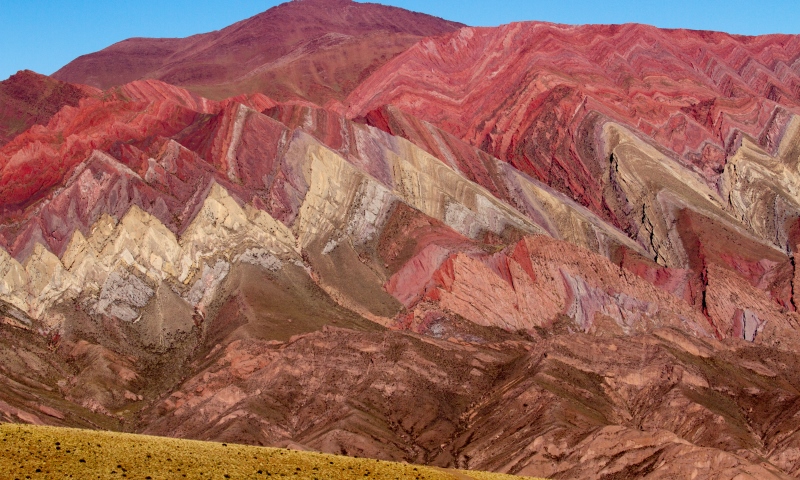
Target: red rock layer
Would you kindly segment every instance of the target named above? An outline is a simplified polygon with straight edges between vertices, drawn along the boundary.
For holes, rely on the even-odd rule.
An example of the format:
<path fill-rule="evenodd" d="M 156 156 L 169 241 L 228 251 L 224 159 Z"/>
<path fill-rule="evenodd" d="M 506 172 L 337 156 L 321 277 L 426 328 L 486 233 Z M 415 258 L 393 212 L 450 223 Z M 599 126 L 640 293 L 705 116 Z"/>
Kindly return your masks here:
<path fill-rule="evenodd" d="M 216 102 L 197 97 L 182 89 L 158 82 L 144 81 L 130 84 L 106 92 L 104 96 L 85 100 L 79 108 L 65 107 L 45 126 L 34 127 L 0 149 L 0 243 L 15 255 L 26 256 L 36 241 L 61 254 L 76 228 L 85 232 L 104 212 L 120 217 L 134 204 L 154 215 L 177 232 L 194 211 L 200 198 L 187 207 L 187 203 L 214 178 L 230 183 L 226 174 L 225 156 L 237 110 L 244 107 L 239 101 L 261 110 L 275 104 L 261 94 Z M 202 128 L 203 141 L 216 148 L 210 164 L 169 138 L 182 132 L 186 136 Z"/>

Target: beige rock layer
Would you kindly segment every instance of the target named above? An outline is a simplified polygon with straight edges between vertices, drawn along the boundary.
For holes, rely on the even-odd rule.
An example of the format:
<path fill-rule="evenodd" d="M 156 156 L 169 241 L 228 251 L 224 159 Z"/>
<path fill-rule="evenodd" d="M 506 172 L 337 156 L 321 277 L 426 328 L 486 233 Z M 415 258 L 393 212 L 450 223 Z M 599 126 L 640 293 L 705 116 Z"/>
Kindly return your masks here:
<path fill-rule="evenodd" d="M 723 198 L 727 199 L 729 212 L 758 236 L 787 252 L 795 246 L 790 244 L 787 223 L 800 216 L 800 153 L 800 117 L 792 116 L 775 154 L 771 155 L 760 146 L 745 137 L 735 154 L 728 158 L 724 171 L 720 179 L 720 190 Z"/>
<path fill-rule="evenodd" d="M 340 156 L 303 135 L 289 148 L 297 148 L 293 156 L 309 159 L 301 166 L 309 190 L 293 229 L 303 247 L 308 246 L 312 238 L 336 232 L 358 231 L 347 224 L 360 214 L 354 206 L 365 207 L 366 223 L 374 225 L 387 210 L 392 202 L 401 201 L 442 222 L 469 238 L 476 238 L 489 231 L 500 235 L 509 226 L 528 233 L 545 233 L 541 228 L 512 208 L 498 200 L 482 187 L 469 181 L 440 161 L 407 141 L 401 140 L 401 156 L 386 150 L 390 165 L 393 185 L 385 185 L 357 168 Z"/>
<path fill-rule="evenodd" d="M 21 265 L 4 250 L 0 250 L 0 298 L 19 308 L 35 318 L 43 318 L 43 312 L 58 302 L 82 296 L 99 296 L 94 306 L 98 311 L 131 321 L 130 309 L 123 315 L 118 304 L 116 310 L 110 305 L 123 296 L 137 307 L 142 308 L 162 282 L 169 282 L 185 290 L 194 285 L 196 295 L 185 294 L 196 305 L 205 296 L 206 286 L 216 286 L 219 281 L 207 281 L 219 261 L 230 264 L 233 260 L 275 262 L 279 258 L 297 256 L 296 241 L 289 229 L 266 213 L 248 206 L 242 207 L 219 185 L 213 183 L 201 210 L 179 239 L 155 217 L 134 206 L 118 221 L 106 214 L 94 225 L 88 238 L 76 230 L 61 260 L 41 245 L 37 245 L 33 254 Z M 272 259 L 267 260 L 255 258 L 260 251 Z"/>
<path fill-rule="evenodd" d="M 659 264 L 672 267 L 686 267 L 689 259 L 675 226 L 679 209 L 689 209 L 722 224 L 746 238 L 758 242 L 768 249 L 785 254 L 793 248 L 789 240 L 791 222 L 800 216 L 800 203 L 797 199 L 800 191 L 800 118 L 793 116 L 782 138 L 775 155 L 771 155 L 747 137 L 743 138 L 741 145 L 729 159 L 720 178 L 718 189 L 709 187 L 703 178 L 667 156 L 620 125 L 610 123 L 605 125 L 604 132 L 611 164 L 608 172 L 610 184 L 605 195 L 614 208 L 632 224 L 635 240 L 646 249 Z"/>
<path fill-rule="evenodd" d="M 650 252 L 650 256 L 662 265 L 679 268 L 688 266 L 689 259 L 675 226 L 679 209 L 688 208 L 724 224 L 750 238 L 756 237 L 725 210 L 725 203 L 719 193 L 709 187 L 702 178 L 666 156 L 653 146 L 645 142 L 623 127 L 616 124 L 607 124 L 604 129 L 611 163 L 609 172 L 611 187 L 619 189 L 619 193 L 609 191 L 605 195 L 633 226 L 636 241 Z"/>

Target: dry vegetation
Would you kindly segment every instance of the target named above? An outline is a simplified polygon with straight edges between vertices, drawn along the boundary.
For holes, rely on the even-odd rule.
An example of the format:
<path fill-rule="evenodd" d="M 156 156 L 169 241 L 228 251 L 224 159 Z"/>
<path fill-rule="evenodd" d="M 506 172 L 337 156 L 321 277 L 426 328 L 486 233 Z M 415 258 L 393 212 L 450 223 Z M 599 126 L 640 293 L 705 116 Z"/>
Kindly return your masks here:
<path fill-rule="evenodd" d="M 203 442 L 109 432 L 12 424 L 0 424 L 0 479 L 99 478 L 168 479 L 177 478 L 212 479 L 289 478 L 318 479 L 390 479 L 495 480 L 519 478 L 505 475 L 480 472 L 463 472 L 397 463 L 281 449 Z"/>

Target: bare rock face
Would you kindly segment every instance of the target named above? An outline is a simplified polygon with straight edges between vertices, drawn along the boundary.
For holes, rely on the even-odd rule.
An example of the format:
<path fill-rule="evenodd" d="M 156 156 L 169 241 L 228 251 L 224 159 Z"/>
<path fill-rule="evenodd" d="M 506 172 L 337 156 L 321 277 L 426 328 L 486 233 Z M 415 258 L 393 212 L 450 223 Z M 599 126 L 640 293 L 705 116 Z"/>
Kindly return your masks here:
<path fill-rule="evenodd" d="M 324 18 L 332 0 L 304 0 L 286 4 L 221 32 L 180 40 L 132 40 L 75 61 L 57 75 L 114 87 L 65 104 L 0 148 L 0 420 L 111 429 L 295 448 L 557 478 L 794 478 L 800 475 L 800 379 L 797 248 L 800 237 L 797 37 L 785 36 L 744 38 L 706 32 L 664 31 L 644 26 L 582 27 L 519 23 L 494 29 L 462 29 L 441 38 L 418 39 L 457 28 L 433 18 L 343 0 Z M 343 76 L 303 83 L 297 73 L 323 56 L 346 67 Z M 226 52 L 218 71 L 196 67 L 200 50 Z M 273 100 L 258 85 L 272 77 L 294 92 Z M 364 16 L 372 19 L 353 34 L 339 31 Z M 170 52 L 171 63 L 146 53 L 156 46 Z M 96 68 L 120 60 L 133 69 Z M 241 39 L 259 31 L 257 47 Z M 392 60 L 376 55 L 409 49 Z M 284 34 L 283 43 L 263 41 Z"/>

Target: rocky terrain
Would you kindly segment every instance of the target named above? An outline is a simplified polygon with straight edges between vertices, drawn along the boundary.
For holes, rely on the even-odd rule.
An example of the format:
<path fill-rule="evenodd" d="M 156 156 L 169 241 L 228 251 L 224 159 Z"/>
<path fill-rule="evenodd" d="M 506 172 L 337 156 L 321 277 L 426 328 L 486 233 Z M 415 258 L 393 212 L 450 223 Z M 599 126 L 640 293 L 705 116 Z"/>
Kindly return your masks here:
<path fill-rule="evenodd" d="M 72 62 L 55 76 L 98 85 L 106 90 L 57 83 L 83 93 L 79 102 L 49 94 L 55 80 L 29 73 L 30 98 L 51 98 L 58 110 L 0 146 L 0 420 L 83 427 L 301 449 L 433 465 L 555 478 L 794 478 L 800 475 L 799 275 L 795 259 L 800 238 L 800 36 L 743 37 L 633 25 L 572 27 L 535 23 L 476 29 L 371 4 L 337 3 L 344 15 L 324 21 L 306 14 L 327 7 L 323 0 L 299 0 L 217 32 L 179 40 L 130 40 Z M 190 51 L 233 42 L 263 65 L 268 55 L 241 39 L 276 19 L 299 36 L 354 35 L 366 52 L 383 55 L 381 42 L 414 37 L 385 58 L 342 55 L 340 63 L 315 63 L 324 78 L 344 68 L 356 83 L 302 83 L 284 70 L 245 86 L 224 75 L 183 88 L 163 70 L 206 72 Z M 314 64 L 321 51 L 261 41 L 280 59 L 292 50 L 292 66 Z M 92 73 L 112 72 L 120 78 L 93 79 Z M 133 70 L 114 67 L 124 57 Z"/>

